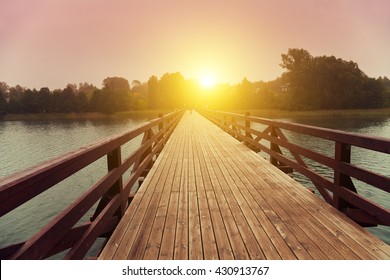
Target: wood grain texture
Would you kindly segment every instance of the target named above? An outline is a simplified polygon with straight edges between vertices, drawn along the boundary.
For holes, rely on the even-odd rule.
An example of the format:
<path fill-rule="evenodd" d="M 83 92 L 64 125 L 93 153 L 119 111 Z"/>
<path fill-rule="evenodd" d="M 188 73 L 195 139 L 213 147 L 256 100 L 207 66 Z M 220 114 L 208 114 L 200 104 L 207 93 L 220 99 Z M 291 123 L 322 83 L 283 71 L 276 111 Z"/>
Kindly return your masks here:
<path fill-rule="evenodd" d="M 172 135 L 101 254 L 98 259 L 390 259 L 390 247 L 349 219 L 244 145 L 195 112 L 185 114 Z"/>

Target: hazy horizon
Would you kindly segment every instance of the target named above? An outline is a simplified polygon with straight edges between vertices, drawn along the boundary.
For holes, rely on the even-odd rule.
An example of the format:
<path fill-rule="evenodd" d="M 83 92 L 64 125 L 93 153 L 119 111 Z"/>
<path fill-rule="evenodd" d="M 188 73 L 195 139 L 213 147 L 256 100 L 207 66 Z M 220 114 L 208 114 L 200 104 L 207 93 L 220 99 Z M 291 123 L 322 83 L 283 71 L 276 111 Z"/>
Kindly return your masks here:
<path fill-rule="evenodd" d="M 384 0 L 365 1 L 361 0 L 321 0 L 317 1 L 299 0 L 295 1 L 281 0 L 273 1 L 253 0 L 233 1 L 211 0 L 183 1 L 175 0 L 147 1 L 103 0 L 38 0 L 34 1 L 22 0 L 6 1 L 0 0 L 0 80 L 12 86 L 18 84 L 30 88 L 63 88 L 69 83 L 89 82 L 99 87 L 104 78 L 116 76 L 132 80 L 146 81 L 152 75 L 160 77 L 165 73 L 181 72 L 186 79 L 198 79 L 205 73 L 211 73 L 217 82 L 234 84 L 246 77 L 250 81 L 274 80 L 284 72 L 280 65 L 282 53 L 286 53 L 289 48 L 304 48 L 314 56 L 331 55 L 358 63 L 361 70 L 371 77 L 390 76 L 390 31 L 390 1 Z"/>

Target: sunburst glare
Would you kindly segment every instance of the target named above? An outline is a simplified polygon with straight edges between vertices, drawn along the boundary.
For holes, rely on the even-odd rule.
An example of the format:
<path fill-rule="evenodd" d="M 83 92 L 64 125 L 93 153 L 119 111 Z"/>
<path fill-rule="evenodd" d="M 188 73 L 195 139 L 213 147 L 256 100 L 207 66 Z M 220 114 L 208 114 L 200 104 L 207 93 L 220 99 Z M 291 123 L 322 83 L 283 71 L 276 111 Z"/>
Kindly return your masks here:
<path fill-rule="evenodd" d="M 212 88 L 216 85 L 216 79 L 214 74 L 209 72 L 207 73 L 202 73 L 199 78 L 199 82 L 202 87 L 207 89 Z"/>

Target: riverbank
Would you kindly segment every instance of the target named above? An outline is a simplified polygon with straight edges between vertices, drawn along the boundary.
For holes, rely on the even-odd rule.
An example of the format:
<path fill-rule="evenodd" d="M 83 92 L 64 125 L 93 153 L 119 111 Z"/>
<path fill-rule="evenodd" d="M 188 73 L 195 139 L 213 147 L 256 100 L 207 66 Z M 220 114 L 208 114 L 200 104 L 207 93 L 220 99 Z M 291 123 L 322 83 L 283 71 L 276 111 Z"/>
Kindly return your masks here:
<path fill-rule="evenodd" d="M 7 114 L 0 117 L 0 121 L 20 121 L 27 120 L 31 121 L 38 120 L 93 120 L 116 119 L 125 119 L 129 118 L 133 119 L 142 118 L 152 118 L 157 117 L 160 113 L 165 114 L 169 113 L 169 110 L 146 110 L 142 111 L 134 111 L 120 112 L 112 114 L 94 113 L 50 113 L 28 114 Z M 390 108 L 381 108 L 379 109 L 362 109 L 340 110 L 328 110 L 306 111 L 288 111 L 272 109 L 256 110 L 240 110 L 234 111 L 235 113 L 244 114 L 249 111 L 251 115 L 261 117 L 274 119 L 275 118 L 312 117 L 360 117 L 371 118 L 378 117 L 390 117 Z"/>
<path fill-rule="evenodd" d="M 258 110 L 237 111 L 237 113 L 245 114 L 245 112 L 249 111 L 252 116 L 256 116 L 261 117 L 274 119 L 277 118 L 289 118 L 300 117 L 298 118 L 307 117 L 338 117 L 361 118 L 390 117 L 390 108 L 381 108 L 379 109 L 361 109 L 339 110 L 327 110 L 305 111 L 289 111 L 269 109 L 270 110 Z"/>
<path fill-rule="evenodd" d="M 129 118 L 133 119 L 144 118 L 149 118 L 151 119 L 158 116 L 161 113 L 166 114 L 170 112 L 166 110 L 146 110 L 144 111 L 135 111 L 121 112 L 110 114 L 96 113 L 98 112 L 88 113 L 48 113 L 26 114 L 7 114 L 0 117 L 0 121 L 27 121 L 54 120 L 88 120 L 125 119 Z"/>

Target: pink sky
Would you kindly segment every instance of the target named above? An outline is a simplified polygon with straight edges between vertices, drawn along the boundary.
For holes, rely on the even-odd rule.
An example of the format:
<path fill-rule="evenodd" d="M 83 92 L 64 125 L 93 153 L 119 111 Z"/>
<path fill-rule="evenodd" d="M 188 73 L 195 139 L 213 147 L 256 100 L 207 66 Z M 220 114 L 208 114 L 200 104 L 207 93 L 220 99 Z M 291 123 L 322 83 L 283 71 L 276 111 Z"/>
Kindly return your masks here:
<path fill-rule="evenodd" d="M 131 81 L 135 79 L 145 82 L 152 75 L 159 77 L 167 72 L 180 72 L 187 78 L 197 78 L 202 71 L 213 72 L 219 82 L 237 83 L 245 77 L 252 81 L 272 80 L 280 76 L 283 70 L 279 65 L 282 53 L 286 53 L 289 48 L 304 48 L 314 56 L 331 55 L 356 62 L 369 77 L 390 76 L 390 1 L 386 0 L 293 0 L 121 0 L 0 0 L 0 81 L 4 81 L 13 86 L 17 84 L 32 88 L 47 86 L 52 89 L 63 88 L 69 83 L 88 82 L 100 87 L 104 77 L 121 76 Z"/>

